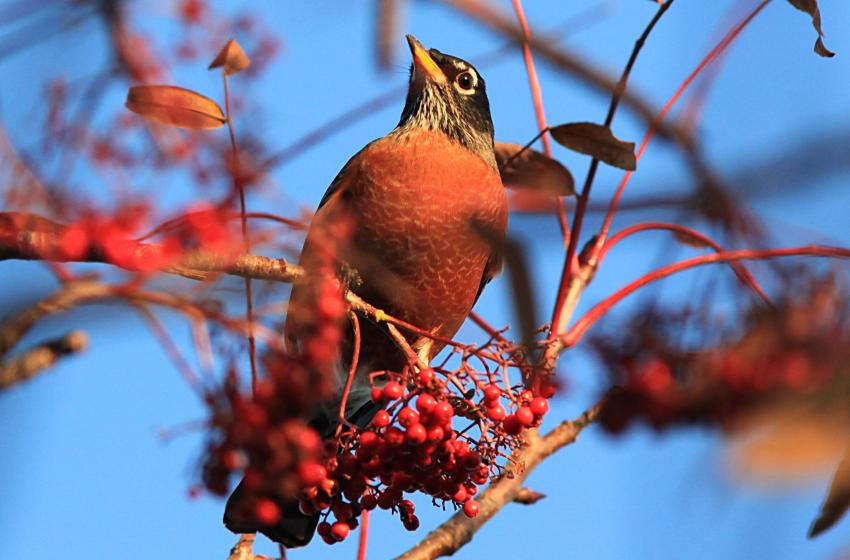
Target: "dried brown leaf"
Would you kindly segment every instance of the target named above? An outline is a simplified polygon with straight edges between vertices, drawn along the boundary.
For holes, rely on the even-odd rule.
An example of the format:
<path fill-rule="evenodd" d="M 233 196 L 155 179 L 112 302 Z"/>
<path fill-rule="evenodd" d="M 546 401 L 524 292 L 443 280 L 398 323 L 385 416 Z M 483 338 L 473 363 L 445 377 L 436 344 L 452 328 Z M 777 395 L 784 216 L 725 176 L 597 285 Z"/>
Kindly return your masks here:
<path fill-rule="evenodd" d="M 835 472 L 827 494 L 821 507 L 817 518 L 813 522 L 808 533 L 808 538 L 814 538 L 833 526 L 846 512 L 850 506 L 850 445 L 845 450 L 842 458 Z"/>
<path fill-rule="evenodd" d="M 496 158 L 503 184 L 507 187 L 531 189 L 556 196 L 575 195 L 574 180 L 568 169 L 559 162 L 538 151 L 527 149 L 518 156 L 513 157 L 522 150 L 521 146 L 512 143 L 496 142 L 495 147 Z"/>
<path fill-rule="evenodd" d="M 229 39 L 228 41 L 210 64 L 208 69 L 223 68 L 225 74 L 230 75 L 235 74 L 249 67 L 251 63 L 249 58 L 237 41 L 233 39 Z"/>
<path fill-rule="evenodd" d="M 195 129 L 211 129 L 221 127 L 226 121 L 224 114 L 216 102 L 194 91 L 174 86 L 156 85 L 158 86 L 134 86 L 129 89 L 125 105 L 128 109 L 150 120 L 175 127 Z"/>
<path fill-rule="evenodd" d="M 736 429 L 736 441 L 732 449 L 731 464 L 735 472 L 747 480 L 762 483 L 786 484 L 821 475 L 833 467 L 843 452 L 850 434 L 843 414 L 815 407 L 804 407 L 785 402 L 779 402 L 749 414 Z"/>
<path fill-rule="evenodd" d="M 560 144 L 572 150 L 589 155 L 612 166 L 631 171 L 636 170 L 636 159 L 634 153 L 635 144 L 617 139 L 608 127 L 588 122 L 578 122 L 559 125 L 551 129 L 552 136 Z"/>
<path fill-rule="evenodd" d="M 673 238 L 678 242 L 685 245 L 696 248 L 701 249 L 709 248 L 711 246 L 702 239 L 681 231 L 673 231 Z"/>
<path fill-rule="evenodd" d="M 812 24 L 818 35 L 814 48 L 814 52 L 823 57 L 832 57 L 836 54 L 828 49 L 823 42 L 824 35 L 821 24 L 821 18 L 817 0 L 788 0 L 789 3 L 796 8 L 809 14 L 812 20 Z"/>

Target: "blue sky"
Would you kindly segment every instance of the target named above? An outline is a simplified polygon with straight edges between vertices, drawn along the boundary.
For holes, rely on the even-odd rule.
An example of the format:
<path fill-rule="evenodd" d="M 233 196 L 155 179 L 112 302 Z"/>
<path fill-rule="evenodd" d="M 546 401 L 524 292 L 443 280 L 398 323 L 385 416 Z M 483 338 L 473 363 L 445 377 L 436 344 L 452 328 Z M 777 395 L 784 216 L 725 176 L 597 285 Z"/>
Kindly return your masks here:
<path fill-rule="evenodd" d="M 203 418 L 204 410 L 137 316 L 118 306 L 93 306 L 47 322 L 26 343 L 81 325 L 91 334 L 91 349 L 30 383 L 0 395 L 0 476 L 7 483 L 0 497 L 0 556 L 10 558 L 223 558 L 236 539 L 220 525 L 222 502 L 214 498 L 187 499 L 187 490 L 194 481 L 202 440 L 195 432 L 166 442 L 157 436 L 157 427 L 172 427 Z M 827 481 L 825 477 L 801 488 L 772 491 L 734 483 L 722 469 L 721 438 L 708 430 L 680 430 L 658 436 L 638 428 L 615 440 L 591 427 L 576 444 L 549 460 L 532 475 L 528 484 L 549 497 L 531 507 L 509 506 L 455 556 L 462 559 L 523 557 L 624 558 L 827 558 L 847 549 L 850 521 L 812 543 L 804 538 Z M 827 61 L 810 52 L 815 37 L 805 15 L 776 0 L 755 20 L 729 52 L 699 125 L 709 161 L 728 175 L 769 154 L 804 146 L 814 136 L 850 128 L 850 35 L 850 4 L 842 0 L 821 0 L 827 43 L 839 56 Z M 375 70 L 372 44 L 372 10 L 364 3 L 286 1 L 255 3 L 264 20 L 284 41 L 283 53 L 251 91 L 264 110 L 248 119 L 273 147 L 284 147 L 328 118 L 405 81 L 407 63 L 402 34 L 410 31 L 426 45 L 470 60 L 504 41 L 437 2 L 411 2 L 398 41 L 398 72 L 381 73 Z M 678 0 L 652 35 L 633 73 L 633 86 L 660 106 L 697 63 L 728 19 L 729 8 L 744 1 L 689 2 Z M 93 26 L 70 41 L 49 41 L 30 53 L 0 60 L 0 114 L 13 140 L 24 144 L 32 135 L 29 118 L 44 79 L 60 70 L 70 77 L 88 75 L 103 56 L 103 35 Z M 749 201 L 787 245 L 819 239 L 813 231 L 846 243 L 848 236 L 847 164 L 839 172 L 774 187 Z M 248 202 L 255 209 L 291 200 L 312 209 L 341 165 L 361 146 L 393 128 L 404 100 L 398 101 L 273 172 L 275 192 Z M 612 73 L 618 72 L 655 7 L 646 0 L 611 0 L 605 17 L 567 36 L 563 42 Z M 479 67 L 487 82 L 498 139 L 522 143 L 536 132 L 522 59 L 514 53 L 502 64 Z M 542 313 L 550 308 L 561 264 L 555 220 L 513 215 L 511 232 L 527 243 Z M 602 121 L 607 99 L 538 61 L 549 122 Z M 660 236 L 649 234 L 615 249 L 583 300 L 578 313 L 655 262 Z M 674 150 L 653 143 L 630 186 L 631 194 L 676 190 L 688 185 L 687 169 Z M 388 558 L 405 550 L 448 515 L 419 501 L 423 530 L 411 534 L 385 512 L 373 516 L 369 558 Z M 566 356 L 561 365 L 573 390 L 557 401 L 547 421 L 575 416 L 592 401 L 601 372 L 581 353 Z M 0 292 L 25 299 L 49 292 L 53 281 L 43 268 L 29 263 L 5 262 L 0 270 Z M 593 3 L 528 0 L 526 8 L 531 25 L 555 25 Z M 488 289 L 476 309 L 496 325 L 512 322 L 506 284 L 501 279 Z M 167 2 L 136 3 L 134 9 L 148 30 L 173 34 Z M 177 84 L 217 95 L 219 80 L 201 69 L 180 68 L 173 74 Z M 330 548 L 318 542 L 290 558 L 354 558 L 357 538 Z M 613 126 L 618 137 L 639 140 L 645 126 L 623 110 Z M 621 172 L 608 168 L 601 171 L 594 194 L 602 201 L 615 187 Z M 556 147 L 556 155 L 582 179 L 587 159 Z M 178 201 L 190 191 L 178 177 L 156 196 Z M 187 327 L 175 317 L 164 318 L 183 345 L 188 339 Z M 674 295 L 694 279 L 693 273 L 669 280 Z M 463 340 L 483 340 L 481 333 L 469 326 L 458 335 Z M 121 105 L 125 91 L 109 91 L 104 102 Z M 640 215 L 624 214 L 615 221 L 616 228 L 637 220 Z M 271 546 L 258 540 L 257 552 L 273 553 Z"/>

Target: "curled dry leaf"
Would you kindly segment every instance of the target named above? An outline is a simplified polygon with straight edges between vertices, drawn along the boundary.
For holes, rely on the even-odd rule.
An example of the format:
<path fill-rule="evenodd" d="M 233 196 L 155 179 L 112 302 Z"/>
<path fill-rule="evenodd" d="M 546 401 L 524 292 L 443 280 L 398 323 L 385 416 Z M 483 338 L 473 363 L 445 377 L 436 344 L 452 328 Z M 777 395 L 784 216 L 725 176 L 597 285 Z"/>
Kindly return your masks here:
<path fill-rule="evenodd" d="M 236 74 L 249 67 L 251 63 L 247 55 L 235 39 L 229 39 L 228 41 L 210 64 L 208 69 L 223 68 L 224 73 L 228 75 Z"/>
<path fill-rule="evenodd" d="M 554 139 L 562 145 L 577 152 L 589 155 L 612 166 L 631 171 L 636 170 L 636 158 L 634 154 L 635 144 L 617 139 L 608 127 L 588 122 L 580 122 L 563 124 L 552 128 L 551 133 Z"/>
<path fill-rule="evenodd" d="M 848 445 L 834 475 L 827 494 L 821 507 L 818 516 L 813 522 L 808 533 L 808 538 L 814 538 L 833 526 L 846 512 L 850 506 L 850 445 Z"/>
<path fill-rule="evenodd" d="M 814 52 L 823 57 L 834 57 L 835 53 L 826 48 L 823 42 L 823 33 L 821 23 L 821 18 L 817 0 L 788 0 L 790 4 L 796 8 L 809 14 L 812 20 L 812 24 L 818 35 L 814 48 Z"/>
<path fill-rule="evenodd" d="M 221 127 L 226 121 L 224 114 L 216 102 L 194 91 L 174 86 L 156 85 L 158 86 L 134 86 L 129 89 L 125 105 L 128 109 L 148 119 L 159 123 L 182 128 L 199 129 L 211 129 Z"/>
<path fill-rule="evenodd" d="M 734 471 L 748 481 L 761 483 L 790 484 L 798 481 L 821 476 L 832 468 L 841 456 L 850 437 L 845 415 L 836 410 L 813 406 L 801 406 L 788 402 L 780 401 L 746 415 L 734 430 L 735 437 L 731 450 L 731 465 Z"/>
<path fill-rule="evenodd" d="M 679 231 L 673 231 L 673 238 L 680 243 L 692 247 L 700 249 L 705 249 L 711 246 L 703 239 L 687 233 Z"/>
<path fill-rule="evenodd" d="M 556 196 L 575 195 L 574 180 L 569 170 L 560 163 L 542 153 L 529 148 L 516 155 L 522 150 L 521 146 L 512 143 L 496 142 L 495 147 L 496 158 L 503 184 L 510 188 L 525 188 Z"/>

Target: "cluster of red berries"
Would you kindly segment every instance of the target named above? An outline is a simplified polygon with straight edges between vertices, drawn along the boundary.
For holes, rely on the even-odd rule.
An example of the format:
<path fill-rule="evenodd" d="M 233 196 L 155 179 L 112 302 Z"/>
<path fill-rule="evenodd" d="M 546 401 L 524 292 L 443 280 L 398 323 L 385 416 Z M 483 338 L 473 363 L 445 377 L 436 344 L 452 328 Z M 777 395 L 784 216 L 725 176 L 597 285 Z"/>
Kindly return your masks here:
<path fill-rule="evenodd" d="M 644 332 L 641 344 L 626 342 L 620 345 L 621 353 L 614 361 L 612 353 L 607 356 L 618 387 L 607 396 L 599 420 L 610 432 L 618 433 L 636 421 L 643 421 L 658 430 L 673 425 L 701 423 L 727 428 L 742 413 L 771 399 L 790 399 L 809 398 L 834 388 L 850 358 L 850 323 L 835 310 L 847 308 L 830 290 L 824 289 L 773 308 L 760 308 L 749 312 L 747 329 L 729 343 L 721 344 L 698 353 L 677 351 L 675 342 L 661 335 L 668 329 L 652 332 L 651 344 L 645 343 L 649 333 Z"/>
<path fill-rule="evenodd" d="M 304 488 L 314 486 L 325 478 L 324 468 L 319 466 L 323 455 L 322 443 L 316 431 L 303 420 L 317 403 L 329 400 L 334 389 L 333 370 L 341 337 L 341 324 L 345 312 L 340 285 L 328 275 L 317 278 L 311 294 L 315 299 L 310 323 L 306 328 L 301 351 L 268 350 L 262 356 L 261 365 L 265 374 L 259 381 L 252 395 L 239 388 L 235 374 L 231 374 L 222 389 L 210 393 L 207 399 L 212 411 L 212 436 L 205 458 L 203 476 L 205 486 L 215 493 L 223 495 L 228 491 L 230 476 L 235 472 L 244 471 L 243 486 L 249 496 L 278 496 L 285 499 L 298 495 Z M 259 499 L 246 501 L 249 512 L 265 524 L 281 515 L 273 500 Z"/>
<path fill-rule="evenodd" d="M 186 250 L 201 249 L 226 257 L 236 255 L 241 248 L 236 242 L 239 237 L 229 212 L 206 205 L 193 209 L 175 221 L 176 225 L 161 234 L 155 243 L 141 243 L 136 239 L 143 231 L 149 220 L 150 210 L 147 205 L 126 204 L 112 213 L 86 211 L 76 220 L 57 230 L 59 241 L 55 254 L 51 252 L 46 257 L 73 260 L 84 260 L 89 257 L 101 258 L 122 268 L 143 272 L 158 270 L 178 260 Z"/>
<path fill-rule="evenodd" d="M 356 528 L 361 511 L 377 509 L 397 511 L 404 527 L 412 531 L 420 527 L 414 504 L 404 495 L 419 492 L 430 495 L 435 503 L 450 504 L 471 518 L 478 514 L 480 507 L 474 497 L 480 487 L 502 468 L 497 461 L 503 448 L 518 444 L 518 436 L 525 427 L 537 425 L 548 410 L 548 400 L 523 391 L 518 399 L 515 412 L 507 414 L 499 401 L 506 394 L 496 385 L 487 385 L 481 388 L 483 396 L 478 407 L 471 408 L 460 399 L 438 392 L 434 388 L 441 385 L 431 368 L 415 373 L 407 387 L 398 381 L 390 381 L 381 387 L 373 387 L 372 399 L 385 406 L 376 413 L 370 425 L 363 430 L 343 432 L 338 443 L 334 441 L 322 471 L 310 466 L 310 472 L 324 479 L 313 486 L 307 486 L 300 495 L 300 508 L 305 514 L 328 510 L 317 530 L 322 539 L 329 544 L 344 540 L 351 529 Z M 453 421 L 456 417 L 475 418 L 489 426 L 487 437 L 481 437 L 476 441 L 454 430 Z"/>

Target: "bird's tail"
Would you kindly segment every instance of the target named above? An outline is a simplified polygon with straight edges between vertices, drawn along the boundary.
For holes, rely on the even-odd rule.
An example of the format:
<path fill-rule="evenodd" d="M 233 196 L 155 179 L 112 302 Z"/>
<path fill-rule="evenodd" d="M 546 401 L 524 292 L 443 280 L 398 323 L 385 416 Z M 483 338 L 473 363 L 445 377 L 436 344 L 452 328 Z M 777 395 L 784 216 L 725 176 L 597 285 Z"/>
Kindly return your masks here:
<path fill-rule="evenodd" d="M 294 548 L 304 546 L 310 542 L 315 532 L 319 519 L 319 513 L 307 515 L 301 512 L 297 500 L 285 501 L 274 500 L 281 513 L 280 521 L 272 525 L 263 525 L 257 521 L 251 509 L 252 502 L 244 488 L 241 481 L 228 499 L 225 507 L 224 518 L 224 524 L 231 531 L 235 533 L 251 533 L 260 532 L 275 542 L 282 544 L 287 548 Z"/>
<path fill-rule="evenodd" d="M 307 515 L 301 512 L 297 500 L 287 500 L 273 499 L 281 513 L 280 521 L 272 525 L 263 525 L 257 521 L 252 508 L 254 501 L 241 481 L 227 500 L 224 516 L 224 525 L 233 533 L 252 533 L 259 532 L 288 548 L 304 547 L 311 541 L 320 517 L 319 513 Z M 366 426 L 381 406 L 368 399 L 352 399 L 352 405 L 346 409 L 355 411 L 346 415 L 350 422 L 360 427 Z M 310 424 L 323 437 L 328 437 L 336 430 L 337 420 L 329 413 L 317 415 Z"/>

